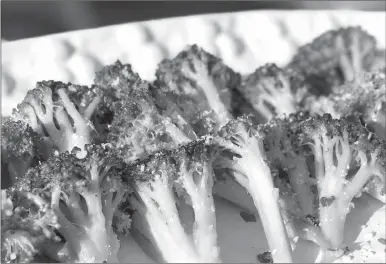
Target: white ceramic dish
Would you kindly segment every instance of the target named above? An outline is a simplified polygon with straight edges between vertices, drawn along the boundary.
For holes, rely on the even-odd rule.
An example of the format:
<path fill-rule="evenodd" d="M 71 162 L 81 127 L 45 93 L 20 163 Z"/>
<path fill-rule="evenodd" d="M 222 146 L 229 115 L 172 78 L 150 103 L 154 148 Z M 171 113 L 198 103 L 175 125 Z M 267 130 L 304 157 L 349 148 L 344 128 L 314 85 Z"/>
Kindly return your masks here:
<path fill-rule="evenodd" d="M 232 68 L 242 73 L 250 72 L 263 63 L 274 62 L 280 65 L 287 63 L 297 47 L 309 41 L 316 36 L 330 29 L 350 25 L 359 25 L 377 38 L 380 47 L 385 47 L 385 34 L 386 16 L 385 12 L 335 11 L 252 11 L 236 13 L 185 17 L 119 25 L 2 43 L 2 115 L 8 115 L 16 104 L 21 101 L 28 89 L 32 89 L 37 81 L 51 79 L 87 85 L 91 84 L 96 70 L 119 59 L 124 63 L 131 63 L 133 67 L 143 78 L 151 80 L 158 62 L 163 58 L 175 56 L 185 45 L 195 43 L 223 59 Z M 380 242 L 385 240 L 385 206 L 373 201 L 369 203 L 370 198 L 366 196 L 356 201 L 356 208 L 351 212 L 347 226 L 346 243 L 350 246 L 365 244 L 336 262 L 362 262 L 385 263 L 385 244 Z M 255 223 L 245 223 L 240 216 L 240 209 L 221 200 L 216 200 L 219 240 L 223 261 L 229 263 L 242 262 L 257 263 L 256 255 L 268 249 L 259 220 Z M 126 263 L 152 262 L 130 237 L 122 238 L 121 262 Z M 317 251 L 316 246 L 300 241 L 295 253 L 295 262 L 302 263 L 312 262 L 316 259 Z"/>

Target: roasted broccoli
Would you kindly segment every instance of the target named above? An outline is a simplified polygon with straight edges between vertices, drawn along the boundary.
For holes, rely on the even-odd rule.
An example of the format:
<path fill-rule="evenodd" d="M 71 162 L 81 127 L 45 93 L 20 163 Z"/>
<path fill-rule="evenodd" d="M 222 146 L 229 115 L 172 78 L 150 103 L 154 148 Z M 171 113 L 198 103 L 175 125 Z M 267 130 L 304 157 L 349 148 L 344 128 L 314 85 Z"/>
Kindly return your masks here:
<path fill-rule="evenodd" d="M 372 70 L 374 68 L 373 64 L 377 57 L 382 55 L 378 52 L 375 38 L 359 27 L 347 27 L 328 31 L 314 39 L 312 42 L 301 47 L 287 66 L 292 71 L 303 81 L 309 85 L 313 94 L 320 95 L 327 95 L 345 82 L 354 80 L 356 75 Z"/>
<path fill-rule="evenodd" d="M 386 138 L 386 95 L 385 68 L 373 72 L 363 74 L 363 77 L 357 79 L 346 83 L 340 87 L 338 91 L 329 95 L 318 98 L 314 96 L 307 98 L 304 108 L 309 110 L 313 114 L 323 115 L 323 113 L 330 113 L 334 118 L 338 118 L 352 115 L 356 115 L 364 121 L 368 128 L 372 129 L 378 136 L 385 140 Z"/>
<path fill-rule="evenodd" d="M 357 118 L 353 117 L 347 117 L 339 119 L 334 119 L 328 114 L 312 118 L 303 122 L 302 126 L 301 143 L 304 147 L 304 153 L 308 152 L 313 158 L 313 175 L 318 193 L 318 203 L 319 223 L 322 233 L 329 242 L 332 248 L 336 248 L 340 247 L 343 239 L 343 235 L 345 220 L 352 204 L 352 199 L 361 194 L 364 190 L 364 186 L 374 177 L 380 178 L 383 187 L 385 182 L 386 148 L 385 142 L 379 139 L 365 128 Z"/>
<path fill-rule="evenodd" d="M 255 72 L 244 77 L 242 84 L 239 87 L 240 91 L 256 111 L 262 118 L 261 123 L 263 123 L 277 115 L 293 113 L 297 111 L 296 98 L 292 87 L 292 83 L 289 75 L 285 71 L 274 64 L 267 64 L 257 69 Z"/>
<path fill-rule="evenodd" d="M 66 84 L 61 82 L 47 81 L 38 82 L 36 88 L 28 91 L 23 101 L 13 112 L 13 117 L 27 122 L 35 132 L 40 133 L 41 135 L 49 138 L 53 145 L 59 152 L 70 151 L 75 147 L 79 148 L 84 151 L 78 152 L 80 156 L 85 155 L 84 146 L 89 143 L 93 142 L 93 132 L 95 131 L 91 119 L 101 99 L 92 88 L 84 86 L 74 85 L 70 83 Z"/>
<path fill-rule="evenodd" d="M 28 124 L 22 121 L 16 121 L 9 117 L 4 117 L 1 128 L 1 162 L 4 169 L 4 173 L 2 173 L 2 177 L 4 185 L 2 184 L 3 189 L 7 188 L 20 178 L 22 178 L 29 168 L 38 164 L 38 162 L 47 159 L 51 152 L 51 145 L 41 137 L 38 133 L 34 132 Z"/>
<path fill-rule="evenodd" d="M 60 239 L 55 233 L 55 229 L 59 227 L 58 220 L 55 214 L 48 203 L 36 194 L 22 192 L 14 188 L 6 190 L 2 190 L 2 194 L 1 201 L 2 205 L 1 212 L 1 241 L 2 245 L 1 254 L 1 260 L 5 263 L 25 263 L 32 262 L 35 256 L 42 253 L 42 245 L 49 243 L 55 243 Z"/>
<path fill-rule="evenodd" d="M 183 146 L 175 150 L 164 150 L 132 165 L 125 179 L 134 192 L 130 200 L 135 208 L 145 219 L 148 225 L 155 244 L 159 249 L 164 261 L 169 262 L 220 262 L 219 249 L 217 245 L 216 219 L 212 191 L 214 178 L 212 164 L 216 156 L 216 148 L 212 146 L 212 137 L 206 137 Z M 186 232 L 178 211 L 178 206 L 183 201 L 192 207 L 194 214 L 194 224 L 191 238 Z"/>
<path fill-rule="evenodd" d="M 132 91 L 128 95 L 122 96 L 122 100 L 117 101 L 113 103 L 110 109 L 115 113 L 114 118 L 111 124 L 107 141 L 116 151 L 120 152 L 124 160 L 128 162 L 147 157 L 150 154 L 162 149 L 169 149 L 177 146 L 178 144 L 190 141 L 189 135 L 185 134 L 177 125 L 173 123 L 171 119 L 161 114 L 154 101 L 149 90 L 148 83 L 141 81 L 131 87 Z"/>
<path fill-rule="evenodd" d="M 278 189 L 274 187 L 274 182 L 267 160 L 266 154 L 263 147 L 262 135 L 259 134 L 256 126 L 250 118 L 246 117 L 242 117 L 231 121 L 220 130 L 219 135 L 218 143 L 223 150 L 221 156 L 216 160 L 215 165 L 217 170 L 228 171 L 219 177 L 221 179 L 230 181 L 234 180 L 248 191 L 252 198 L 260 216 L 271 252 L 274 262 L 292 262 L 292 256 L 291 249 L 279 205 L 279 194 Z M 226 178 L 231 177 L 229 180 Z"/>
<path fill-rule="evenodd" d="M 10 117 L 4 118 L 2 124 L 2 160 L 1 261 L 9 263 L 44 261 L 57 262 L 126 262 L 139 249 L 134 242 L 154 261 L 171 262 L 221 262 L 221 257 L 226 257 L 219 244 L 224 242 L 223 222 L 217 223 L 215 215 L 224 217 L 224 198 L 232 202 L 232 206 L 243 219 L 251 213 L 255 222 L 260 218 L 265 235 L 255 238 L 263 244 L 248 250 L 257 250 L 252 257 L 262 262 L 292 262 L 298 259 L 297 247 L 307 240 L 319 246 L 317 261 L 329 261 L 327 257 L 339 258 L 345 251 L 344 229 L 351 224 L 349 213 L 354 204 L 366 198 L 354 199 L 366 192 L 384 202 L 386 195 L 386 125 L 385 50 L 378 47 L 375 38 L 357 26 L 328 31 L 300 49 L 289 64 L 283 68 L 271 63 L 259 67 L 252 73 L 243 76 L 225 65 L 223 61 L 195 45 L 189 46 L 172 59 L 164 59 L 158 66 L 154 83 L 144 80 L 129 66 L 118 61 L 97 71 L 93 86 L 84 86 L 53 81 L 38 82 L 35 88 L 29 91 Z M 118 254 L 121 244 L 126 245 Z M 267 240 L 269 250 L 263 245 Z"/>
<path fill-rule="evenodd" d="M 182 117 L 192 126 L 195 133 L 199 136 L 219 130 L 224 125 L 232 118 L 232 109 L 233 91 L 240 82 L 240 76 L 224 65 L 221 60 L 203 50 L 196 45 L 191 45 L 171 60 L 165 60 L 160 63 L 156 73 L 157 79 L 155 83 L 155 87 L 177 105 L 182 113 Z"/>
<path fill-rule="evenodd" d="M 40 198 L 54 214 L 53 218 L 57 218 L 58 226 L 55 230 L 61 239 L 56 244 L 47 244 L 43 246 L 44 252 L 52 259 L 63 262 L 92 262 L 117 261 L 117 253 L 119 249 L 119 242 L 113 231 L 112 223 L 115 211 L 127 193 L 127 189 L 121 183 L 121 175 L 124 170 L 120 166 L 119 160 L 106 148 L 100 146 L 86 145 L 87 156 L 82 159 L 77 158 L 75 153 L 65 152 L 51 157 L 45 162 L 29 170 L 23 179 L 17 182 L 12 188 L 28 195 L 32 195 Z"/>

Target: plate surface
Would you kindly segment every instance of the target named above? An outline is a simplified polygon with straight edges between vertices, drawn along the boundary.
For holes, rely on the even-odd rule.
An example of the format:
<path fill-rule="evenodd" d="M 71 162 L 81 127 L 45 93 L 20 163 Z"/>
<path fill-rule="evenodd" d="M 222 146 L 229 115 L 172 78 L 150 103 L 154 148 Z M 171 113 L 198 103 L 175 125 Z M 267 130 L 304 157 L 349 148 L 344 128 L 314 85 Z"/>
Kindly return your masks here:
<path fill-rule="evenodd" d="M 104 65 L 113 63 L 118 59 L 125 63 L 131 63 L 134 69 L 145 79 L 152 80 L 158 63 L 164 58 L 171 58 L 187 45 L 195 43 L 223 59 L 232 68 L 242 73 L 250 72 L 263 63 L 274 62 L 280 65 L 286 64 L 298 46 L 309 42 L 316 36 L 327 30 L 348 25 L 359 25 L 377 38 L 380 46 L 385 46 L 385 31 L 386 17 L 385 12 L 337 11 L 251 11 L 242 12 L 183 17 L 117 25 L 93 29 L 77 31 L 2 43 L 2 115 L 9 115 L 11 111 L 23 97 L 28 89 L 32 89 L 37 81 L 50 79 L 87 85 L 92 83 L 95 72 Z"/>

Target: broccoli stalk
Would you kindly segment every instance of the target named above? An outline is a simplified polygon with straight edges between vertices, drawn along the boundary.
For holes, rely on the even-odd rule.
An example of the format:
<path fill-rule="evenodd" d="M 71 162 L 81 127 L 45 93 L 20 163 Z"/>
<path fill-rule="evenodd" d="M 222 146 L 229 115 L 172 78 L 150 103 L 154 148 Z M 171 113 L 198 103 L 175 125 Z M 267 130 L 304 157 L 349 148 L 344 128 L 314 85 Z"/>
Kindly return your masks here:
<path fill-rule="evenodd" d="M 214 177 L 213 164 L 217 153 L 211 144 L 211 138 L 204 138 L 189 144 L 180 148 L 177 154 L 180 162 L 178 170 L 181 176 L 177 181 L 181 184 L 182 189 L 185 190 L 185 198 L 191 205 L 194 211 L 195 223 L 195 228 L 193 232 L 195 246 L 203 262 L 220 262 L 219 250 L 217 243 L 216 219 L 214 202 L 212 193 Z"/>
<path fill-rule="evenodd" d="M 230 158 L 225 155 L 216 166 L 230 170 L 235 180 L 248 191 L 252 198 L 260 216 L 274 262 L 292 262 L 291 248 L 281 214 L 279 203 L 279 192 L 275 187 L 270 169 L 265 160 L 265 153 L 262 145 L 263 143 L 259 135 L 253 131 L 253 127 L 249 119 L 240 119 L 229 122 L 221 131 L 223 140 L 220 140 L 220 144 L 227 152 L 231 153 Z"/>
<path fill-rule="evenodd" d="M 312 145 L 315 167 L 315 174 L 319 198 L 319 209 L 320 227 L 323 234 L 329 242 L 332 247 L 337 248 L 342 244 L 345 221 L 346 217 L 349 212 L 352 205 L 352 199 L 363 191 L 365 184 L 373 177 L 379 177 L 384 184 L 385 180 L 385 163 L 384 142 L 372 137 L 370 133 L 361 125 L 359 121 L 351 118 L 336 120 L 332 119 L 330 115 L 327 114 L 322 117 L 316 117 L 306 122 L 305 127 L 306 135 L 310 140 L 308 143 Z M 350 175 L 349 170 L 352 166 L 352 160 L 359 162 L 357 171 Z"/>
<path fill-rule="evenodd" d="M 146 220 L 150 229 L 150 233 L 165 262 L 220 262 L 219 251 L 217 244 L 216 220 L 212 193 L 213 177 L 212 161 L 214 157 L 212 149 L 205 138 L 197 142 L 193 142 L 176 150 L 157 153 L 149 158 L 134 165 L 131 170 L 129 182 L 131 182 L 136 195 L 131 198 L 134 206 Z M 194 215 L 193 239 L 186 232 L 180 218 L 177 204 L 182 201 L 178 198 L 191 205 Z"/>

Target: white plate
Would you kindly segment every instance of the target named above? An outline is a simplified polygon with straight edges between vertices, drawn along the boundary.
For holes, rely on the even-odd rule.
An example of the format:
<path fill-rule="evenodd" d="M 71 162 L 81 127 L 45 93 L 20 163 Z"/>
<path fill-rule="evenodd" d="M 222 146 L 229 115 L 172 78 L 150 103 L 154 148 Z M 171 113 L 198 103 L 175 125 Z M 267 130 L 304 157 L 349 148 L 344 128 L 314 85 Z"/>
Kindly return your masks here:
<path fill-rule="evenodd" d="M 175 55 L 187 45 L 195 43 L 223 59 L 232 68 L 243 73 L 250 72 L 263 63 L 274 62 L 280 65 L 287 63 L 297 47 L 304 44 L 325 31 L 342 26 L 359 25 L 375 36 L 381 46 L 385 46 L 386 19 L 385 12 L 335 11 L 250 11 L 175 18 L 117 25 L 94 29 L 84 30 L 2 43 L 2 115 L 8 115 L 29 89 L 33 88 L 37 81 L 50 79 L 87 85 L 92 83 L 95 71 L 99 70 L 102 65 L 111 64 L 118 59 L 125 63 L 131 63 L 134 69 L 145 79 L 153 80 L 156 67 L 161 59 Z"/>

